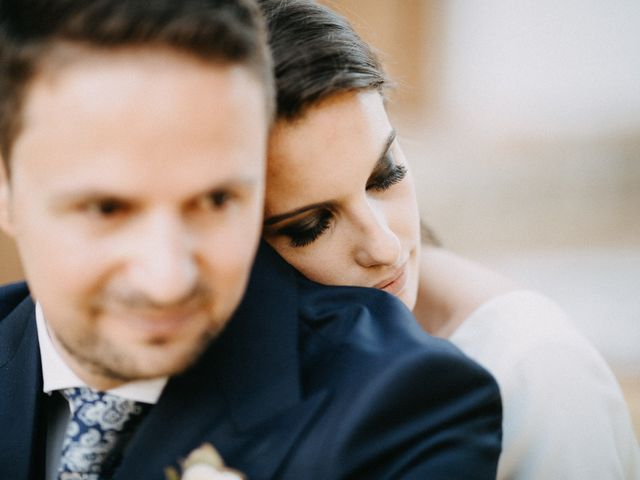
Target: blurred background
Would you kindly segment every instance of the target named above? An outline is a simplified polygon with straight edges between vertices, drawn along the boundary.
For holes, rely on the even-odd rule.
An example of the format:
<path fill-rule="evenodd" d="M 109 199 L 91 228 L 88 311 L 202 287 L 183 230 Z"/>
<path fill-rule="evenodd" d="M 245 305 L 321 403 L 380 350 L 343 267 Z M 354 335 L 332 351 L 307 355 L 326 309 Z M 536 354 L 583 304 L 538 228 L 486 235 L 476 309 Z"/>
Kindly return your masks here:
<path fill-rule="evenodd" d="M 379 51 L 397 87 L 390 95 L 390 110 L 415 173 L 423 217 L 449 249 L 491 265 L 519 280 L 522 284 L 546 293 L 568 311 L 576 324 L 604 355 L 622 384 L 639 433 L 640 430 L 640 3 L 636 0 L 521 0 L 517 2 L 446 0 L 326 0 L 329 5 L 344 13 Z M 0 233 L 0 283 L 22 277 L 12 242 Z"/>
<path fill-rule="evenodd" d="M 519 280 L 521 284 L 546 293 L 567 310 L 578 327 L 601 351 L 621 382 L 640 436 L 640 3 L 636 0 L 521 0 L 513 3 L 499 0 L 325 0 L 327 4 L 347 15 L 364 37 L 376 47 L 397 87 L 390 95 L 389 108 L 416 176 L 422 215 L 447 248 L 489 264 Z"/>

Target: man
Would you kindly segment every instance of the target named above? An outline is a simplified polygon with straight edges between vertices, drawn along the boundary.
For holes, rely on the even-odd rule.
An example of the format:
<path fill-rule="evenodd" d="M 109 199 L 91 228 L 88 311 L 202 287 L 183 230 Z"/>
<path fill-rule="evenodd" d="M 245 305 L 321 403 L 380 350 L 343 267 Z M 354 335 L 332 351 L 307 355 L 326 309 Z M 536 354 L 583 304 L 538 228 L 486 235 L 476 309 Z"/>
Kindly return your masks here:
<path fill-rule="evenodd" d="M 493 378 L 447 344 L 421 335 L 406 311 L 385 293 L 360 289 L 322 287 L 305 280 L 268 248 L 262 245 L 242 304 L 260 233 L 265 153 L 273 96 L 264 29 L 254 4 L 247 0 L 82 0 L 3 0 L 0 39 L 0 225 L 16 241 L 28 282 L 0 289 L 0 477 L 15 479 L 58 478 L 157 478 L 203 443 L 212 443 L 228 465 L 254 478 L 491 478 L 495 473 L 500 437 L 500 400 Z"/>

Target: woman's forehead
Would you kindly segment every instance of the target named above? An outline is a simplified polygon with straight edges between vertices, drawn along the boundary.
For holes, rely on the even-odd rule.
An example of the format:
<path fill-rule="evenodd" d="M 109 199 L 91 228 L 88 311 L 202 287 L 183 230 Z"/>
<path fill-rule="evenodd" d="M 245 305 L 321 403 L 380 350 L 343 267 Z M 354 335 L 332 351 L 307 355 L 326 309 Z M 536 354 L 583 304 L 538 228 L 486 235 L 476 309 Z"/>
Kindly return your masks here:
<path fill-rule="evenodd" d="M 363 192 L 368 179 L 384 151 L 393 131 L 385 111 L 381 96 L 376 92 L 367 91 L 358 93 L 353 92 L 338 96 L 309 110 L 304 118 L 297 121 L 277 124 L 272 134 L 269 151 L 267 185 L 266 209 L 270 214 L 279 213 L 321 202 L 340 202 L 352 195 Z"/>
<path fill-rule="evenodd" d="M 373 167 L 392 129 L 379 93 L 372 91 L 349 92 L 335 96 L 309 109 L 303 118 L 292 122 L 278 122 L 273 129 L 270 142 L 269 155 L 269 175 L 288 175 L 292 169 L 307 172 L 321 172 L 334 169 L 349 170 L 357 166 L 363 160 L 368 169 Z"/>

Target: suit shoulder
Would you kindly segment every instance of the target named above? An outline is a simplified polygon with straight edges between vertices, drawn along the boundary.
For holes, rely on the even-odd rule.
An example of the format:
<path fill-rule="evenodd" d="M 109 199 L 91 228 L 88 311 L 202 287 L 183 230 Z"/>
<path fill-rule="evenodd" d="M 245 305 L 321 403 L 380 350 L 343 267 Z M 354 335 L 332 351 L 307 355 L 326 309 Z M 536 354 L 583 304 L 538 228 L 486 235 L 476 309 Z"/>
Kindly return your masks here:
<path fill-rule="evenodd" d="M 25 282 L 18 282 L 0 286 L 0 319 L 4 318 L 12 311 L 26 298 L 31 294 Z"/>
<path fill-rule="evenodd" d="M 410 312 L 398 300 L 384 292 L 358 288 L 337 288 L 324 292 L 314 289 L 314 295 L 304 309 L 302 354 L 304 367 L 303 380 L 306 393 L 324 389 L 331 390 L 331 409 L 338 414 L 326 414 L 327 434 L 321 450 L 352 478 L 467 478 L 475 472 L 475 478 L 495 478 L 495 469 L 500 448 L 501 426 L 501 402 L 498 388 L 492 376 L 448 341 L 431 337 L 420 329 Z M 326 477 L 340 476 L 333 472 Z"/>
<path fill-rule="evenodd" d="M 433 337 L 422 330 L 411 313 L 401 301 L 386 292 L 368 288 L 324 286 L 310 283 L 301 288 L 299 302 L 300 318 L 307 337 L 325 344 L 329 348 L 347 347 L 365 355 L 382 355 L 428 351 L 435 355 L 467 358 L 459 349 L 447 341 Z"/>
<path fill-rule="evenodd" d="M 310 364 L 323 365 L 336 362 L 341 365 L 340 370 L 344 376 L 351 376 L 351 369 L 356 370 L 360 381 L 375 377 L 377 382 L 385 374 L 395 371 L 420 371 L 426 375 L 439 377 L 444 372 L 453 383 L 458 372 L 467 379 L 474 378 L 481 383 L 496 385 L 493 377 L 483 368 L 448 341 L 430 336 L 422 330 L 409 310 L 398 300 L 385 292 L 372 289 L 353 287 L 330 287 L 318 288 L 313 286 L 305 291 L 300 303 L 303 332 L 301 346 Z"/>

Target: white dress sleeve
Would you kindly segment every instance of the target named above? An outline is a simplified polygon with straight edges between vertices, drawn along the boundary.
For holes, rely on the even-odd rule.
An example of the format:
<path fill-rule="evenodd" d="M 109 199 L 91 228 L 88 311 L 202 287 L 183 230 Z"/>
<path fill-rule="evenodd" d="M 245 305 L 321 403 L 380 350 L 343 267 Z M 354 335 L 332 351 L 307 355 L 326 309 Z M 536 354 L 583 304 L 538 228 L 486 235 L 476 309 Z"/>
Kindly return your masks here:
<path fill-rule="evenodd" d="M 454 333 L 451 340 L 468 355 L 493 373 L 500 387 L 503 400 L 503 449 L 498 468 L 498 479 L 543 480 L 640 480 L 640 452 L 621 390 L 613 374 L 602 357 L 588 341 L 577 332 L 560 308 L 544 296 L 528 291 L 516 291 L 496 297 L 479 308 Z"/>

